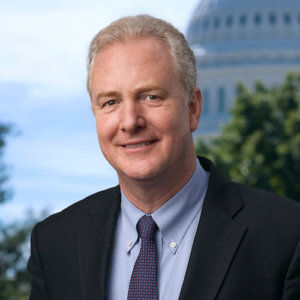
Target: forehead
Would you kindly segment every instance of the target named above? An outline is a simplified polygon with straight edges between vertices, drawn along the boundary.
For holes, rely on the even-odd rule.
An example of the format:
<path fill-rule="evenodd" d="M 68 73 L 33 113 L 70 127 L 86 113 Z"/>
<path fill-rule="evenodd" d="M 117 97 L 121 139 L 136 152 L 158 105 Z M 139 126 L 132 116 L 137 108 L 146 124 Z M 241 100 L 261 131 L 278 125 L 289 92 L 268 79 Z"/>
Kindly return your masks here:
<path fill-rule="evenodd" d="M 99 86 L 101 82 L 101 87 L 118 85 L 123 84 L 126 82 L 132 86 L 137 85 L 139 80 L 142 85 L 142 83 L 147 84 L 147 81 L 158 81 L 162 83 L 170 80 L 178 82 L 178 78 L 174 62 L 167 46 L 161 41 L 152 37 L 148 37 L 144 38 L 138 38 L 115 42 L 99 52 L 94 64 L 91 74 L 91 86 Z"/>

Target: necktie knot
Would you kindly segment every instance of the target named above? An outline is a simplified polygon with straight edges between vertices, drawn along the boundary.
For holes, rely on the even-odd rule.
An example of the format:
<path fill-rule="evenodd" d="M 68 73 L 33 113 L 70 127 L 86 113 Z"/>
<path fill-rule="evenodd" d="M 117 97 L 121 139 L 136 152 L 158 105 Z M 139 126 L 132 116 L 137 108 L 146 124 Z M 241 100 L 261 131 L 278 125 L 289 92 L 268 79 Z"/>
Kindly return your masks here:
<path fill-rule="evenodd" d="M 145 216 L 141 217 L 137 224 L 137 230 L 139 234 L 139 236 L 143 239 L 148 239 L 153 240 L 155 236 L 155 233 L 157 226 L 155 222 L 151 216 L 149 216 L 143 215 Z"/>

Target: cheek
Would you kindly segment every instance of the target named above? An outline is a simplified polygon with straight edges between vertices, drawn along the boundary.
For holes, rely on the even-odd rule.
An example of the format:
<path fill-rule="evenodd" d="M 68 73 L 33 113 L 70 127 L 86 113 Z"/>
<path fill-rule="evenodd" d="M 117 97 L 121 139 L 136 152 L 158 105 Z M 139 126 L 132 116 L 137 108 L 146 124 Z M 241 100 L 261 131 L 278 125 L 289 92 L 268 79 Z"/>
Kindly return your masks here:
<path fill-rule="evenodd" d="M 168 110 L 164 115 L 165 116 L 161 116 L 160 120 L 162 128 L 167 132 L 176 136 L 180 136 L 186 132 L 187 129 L 189 132 L 189 121 L 188 112 L 186 111 L 186 107 L 182 106 L 172 109 Z"/>
<path fill-rule="evenodd" d="M 156 127 L 161 135 L 163 139 L 164 143 L 162 145 L 166 151 L 171 152 L 176 148 L 180 148 L 183 142 L 190 133 L 188 119 L 183 113 L 175 114 L 174 112 L 170 112 L 159 116 L 161 117 L 156 117 Z"/>
<path fill-rule="evenodd" d="M 96 127 L 98 138 L 101 143 L 106 141 L 107 140 L 112 136 L 113 128 L 113 122 L 111 122 L 110 118 L 109 118 L 105 116 L 96 116 Z"/>

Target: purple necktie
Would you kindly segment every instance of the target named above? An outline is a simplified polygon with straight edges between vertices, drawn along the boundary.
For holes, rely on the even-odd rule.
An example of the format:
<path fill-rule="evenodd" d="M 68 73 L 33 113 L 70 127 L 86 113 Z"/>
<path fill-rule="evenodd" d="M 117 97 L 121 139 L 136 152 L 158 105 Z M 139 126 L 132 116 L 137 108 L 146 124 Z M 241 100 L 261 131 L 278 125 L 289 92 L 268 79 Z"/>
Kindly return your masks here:
<path fill-rule="evenodd" d="M 135 300 L 139 299 L 156 300 L 158 299 L 158 286 L 157 282 L 158 260 L 155 237 L 155 233 L 157 229 L 157 225 L 151 216 L 144 215 L 137 223 L 137 230 L 141 239 L 141 245 L 140 252 L 134 266 L 131 277 L 128 294 L 128 300 Z"/>

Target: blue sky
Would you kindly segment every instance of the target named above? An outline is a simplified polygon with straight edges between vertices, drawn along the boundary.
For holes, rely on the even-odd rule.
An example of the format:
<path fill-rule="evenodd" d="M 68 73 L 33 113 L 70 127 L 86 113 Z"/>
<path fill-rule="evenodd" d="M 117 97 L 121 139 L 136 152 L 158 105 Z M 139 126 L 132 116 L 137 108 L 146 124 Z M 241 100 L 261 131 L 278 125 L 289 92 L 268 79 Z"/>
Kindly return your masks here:
<path fill-rule="evenodd" d="M 94 192 L 117 184 L 117 178 L 114 171 L 102 156 L 97 140 L 93 116 L 91 112 L 89 99 L 86 89 L 86 60 L 89 42 L 96 33 L 112 21 L 122 16 L 146 13 L 168 20 L 185 33 L 190 19 L 200 0 L 174 0 L 170 1 L 154 0 L 144 2 L 139 0 L 45 0 L 11 0 L 0 2 L 0 34 L 1 38 L 0 55 L 0 122 L 13 123 L 17 134 L 9 136 L 4 159 L 9 168 L 10 179 L 7 186 L 14 191 L 13 199 L 0 207 L 0 218 L 9 221 L 23 218 L 29 208 L 37 213 L 45 208 L 50 212 L 56 212 Z"/>

